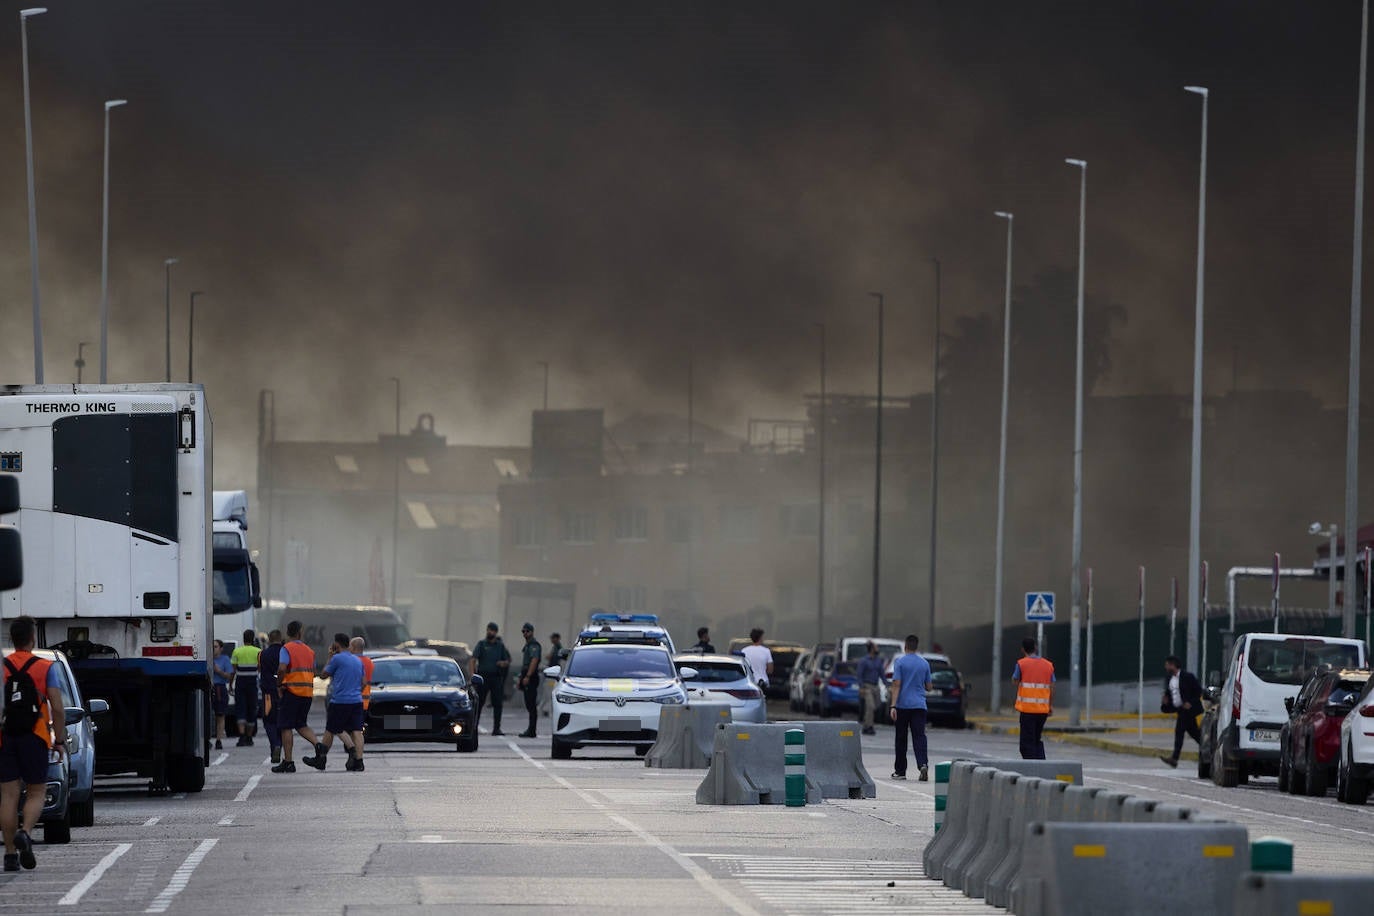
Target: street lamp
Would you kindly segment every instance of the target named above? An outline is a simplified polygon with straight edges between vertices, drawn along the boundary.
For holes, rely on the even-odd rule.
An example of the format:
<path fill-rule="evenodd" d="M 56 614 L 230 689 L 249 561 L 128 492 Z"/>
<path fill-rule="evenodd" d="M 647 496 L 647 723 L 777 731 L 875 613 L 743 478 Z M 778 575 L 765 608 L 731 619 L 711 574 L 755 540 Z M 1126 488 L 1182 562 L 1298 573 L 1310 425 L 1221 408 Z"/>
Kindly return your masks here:
<path fill-rule="evenodd" d="M 881 527 L 882 460 L 883 438 L 883 390 L 884 296 L 880 291 L 867 294 L 876 299 L 878 306 L 877 397 L 875 444 L 875 481 L 871 624 L 870 633 L 878 635 L 880 622 L 880 583 Z"/>
<path fill-rule="evenodd" d="M 74 365 L 77 371 L 77 375 L 76 382 L 78 385 L 82 384 L 82 371 L 86 364 L 84 358 L 84 347 L 90 344 L 87 342 L 79 342 L 78 347 L 78 355 Z"/>
<path fill-rule="evenodd" d="M 1006 220 L 1006 253 L 1002 381 L 995 562 L 992 668 L 990 710 L 994 715 L 999 712 L 1001 701 L 1003 605 L 1003 579 L 1005 519 L 1006 466 L 1008 419 L 1011 322 L 1012 252 L 1014 213 L 996 210 L 994 216 Z"/>
<path fill-rule="evenodd" d="M 1190 671 L 1197 671 L 1199 624 L 1202 614 L 1200 606 L 1200 534 L 1203 356 L 1206 193 L 1209 90 L 1203 87 L 1187 85 L 1184 90 L 1202 97 L 1202 122 L 1197 252 L 1193 384 L 1189 544 L 1189 593 L 1186 635 L 1186 663 Z"/>
<path fill-rule="evenodd" d="M 1077 291 L 1076 374 L 1073 462 L 1073 513 L 1070 652 L 1071 657 L 1070 704 L 1070 725 L 1078 726 L 1080 718 L 1079 695 L 1080 670 L 1081 572 L 1082 548 L 1082 468 L 1084 389 L 1084 275 L 1086 208 L 1086 177 L 1087 161 L 1079 159 L 1066 159 L 1065 163 L 1080 169 L 1080 193 L 1079 248 Z"/>
<path fill-rule="evenodd" d="M 27 19 L 47 12 L 47 8 L 29 8 L 20 11 L 25 133 L 27 174 L 28 224 L 30 248 L 35 384 L 44 383 L 41 307 L 40 303 L 34 154 L 33 150 L 29 71 L 27 41 Z"/>
<path fill-rule="evenodd" d="M 1362 288 L 1364 174 L 1366 102 L 1366 87 L 1369 2 L 1364 0 L 1362 7 L 1357 127 L 1350 333 L 1349 383 L 1347 405 L 1347 447 L 1346 451 L 1345 528 L 1349 544 L 1345 554 L 1345 580 L 1352 589 L 1356 580 L 1355 543 L 1359 529 L 1358 508 L 1358 481 Z M 1355 637 L 1355 602 L 1346 601 L 1342 616 L 1342 636 Z"/>
<path fill-rule="evenodd" d="M 108 383 L 107 367 L 108 363 L 108 269 L 109 223 L 110 147 L 110 109 L 128 104 L 126 100 L 119 100 L 109 100 L 104 103 L 104 154 L 103 158 L 104 176 L 102 203 L 102 246 L 100 318 L 100 384 Z"/>
<path fill-rule="evenodd" d="M 1337 577 L 1336 571 L 1338 527 L 1334 523 L 1324 527 L 1320 522 L 1313 522 L 1309 527 L 1308 531 L 1309 535 L 1326 537 L 1328 541 L 1329 560 L 1328 569 L 1328 614 L 1334 618 L 1336 607 Z M 1348 580 L 1353 585 L 1354 580 Z"/>
<path fill-rule="evenodd" d="M 188 332 L 188 383 L 194 381 L 193 370 L 194 330 L 195 305 L 197 297 L 204 295 L 204 291 L 191 291 L 190 296 L 189 321 Z"/>
<path fill-rule="evenodd" d="M 179 262 L 177 258 L 168 258 L 164 260 L 165 278 L 165 382 L 171 382 L 171 356 L 170 333 L 171 316 L 170 297 L 170 273 L 171 267 Z"/>

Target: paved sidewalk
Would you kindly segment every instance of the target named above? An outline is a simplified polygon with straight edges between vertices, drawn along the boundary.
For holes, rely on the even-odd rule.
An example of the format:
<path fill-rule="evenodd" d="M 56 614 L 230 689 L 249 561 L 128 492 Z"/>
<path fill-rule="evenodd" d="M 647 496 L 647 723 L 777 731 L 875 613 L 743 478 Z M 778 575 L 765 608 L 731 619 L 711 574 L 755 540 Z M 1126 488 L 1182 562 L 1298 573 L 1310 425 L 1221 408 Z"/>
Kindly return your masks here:
<path fill-rule="evenodd" d="M 1174 732 L 1174 715 L 1154 713 L 1144 715 L 1142 733 L 1138 716 L 1134 714 L 1095 714 L 1090 724 L 1084 717 L 1078 727 L 1070 727 L 1067 714 L 1055 714 L 1048 720 L 1044 733 L 1045 741 L 1090 747 L 1116 753 L 1155 758 L 1172 753 Z M 1015 715 L 969 715 L 969 722 L 975 730 L 985 733 L 1019 735 L 1019 717 Z M 1186 738 L 1180 760 L 1197 761 L 1197 744 Z"/>

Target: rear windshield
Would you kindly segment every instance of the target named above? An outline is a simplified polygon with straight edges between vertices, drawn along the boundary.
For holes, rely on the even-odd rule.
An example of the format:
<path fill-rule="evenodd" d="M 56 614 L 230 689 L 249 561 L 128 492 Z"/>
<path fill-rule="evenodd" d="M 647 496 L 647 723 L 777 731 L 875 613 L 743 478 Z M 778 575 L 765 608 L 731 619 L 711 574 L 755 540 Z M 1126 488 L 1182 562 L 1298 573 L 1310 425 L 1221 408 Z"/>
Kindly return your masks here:
<path fill-rule="evenodd" d="M 670 657 L 660 649 L 643 648 L 632 646 L 599 646 L 594 648 L 580 649 L 572 654 L 566 675 L 571 678 L 607 679 L 612 678 L 640 678 L 644 679 L 673 678 L 675 673 Z"/>
<path fill-rule="evenodd" d="M 677 667 L 692 667 L 698 671 L 696 682 L 731 682 L 745 679 L 746 675 L 743 665 L 723 662 L 699 662 L 692 660 L 677 663 Z"/>
<path fill-rule="evenodd" d="M 1254 640 L 1250 646 L 1247 664 L 1251 672 L 1267 683 L 1298 686 L 1304 683 L 1310 674 L 1319 667 L 1326 665 L 1336 668 L 1359 668 L 1358 646 L 1328 643 L 1314 639 L 1291 638 L 1284 640 Z"/>
<path fill-rule="evenodd" d="M 841 662 L 834 667 L 833 676 L 839 677 L 844 676 L 855 676 L 857 668 L 856 664 L 852 662 Z"/>
<path fill-rule="evenodd" d="M 1334 704 L 1340 704 L 1353 703 L 1365 687 L 1365 682 L 1359 681 L 1340 681 L 1332 690 L 1327 702 Z"/>
<path fill-rule="evenodd" d="M 931 682 L 933 686 L 944 688 L 953 688 L 958 686 L 958 675 L 954 670 L 946 668 L 933 668 L 931 676 Z"/>
<path fill-rule="evenodd" d="M 879 655 L 886 660 L 892 660 L 902 649 L 901 644 L 878 642 L 877 647 Z M 867 655 L 867 646 L 863 643 L 852 643 L 846 647 L 845 651 L 847 660 L 857 661 Z"/>

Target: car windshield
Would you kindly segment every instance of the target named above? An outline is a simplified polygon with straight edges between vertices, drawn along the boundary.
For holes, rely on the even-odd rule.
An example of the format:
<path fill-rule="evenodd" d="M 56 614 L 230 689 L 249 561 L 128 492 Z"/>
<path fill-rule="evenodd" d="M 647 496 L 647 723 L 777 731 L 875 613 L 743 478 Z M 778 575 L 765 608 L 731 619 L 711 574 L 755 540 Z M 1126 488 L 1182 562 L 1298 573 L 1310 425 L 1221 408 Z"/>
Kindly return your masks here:
<path fill-rule="evenodd" d="M 671 678 L 676 675 L 669 655 L 661 649 L 632 646 L 598 646 L 574 651 L 569 661 L 566 676 L 572 678 L 604 679 L 615 678 L 648 679 Z"/>
<path fill-rule="evenodd" d="M 434 685 L 450 687 L 461 687 L 465 685 L 465 679 L 459 666 L 451 660 L 436 656 L 428 658 L 391 658 L 374 660 L 373 685 L 386 684 L 401 684 Z"/>
<path fill-rule="evenodd" d="M 697 670 L 698 674 L 694 681 L 699 683 L 724 682 L 730 682 L 746 679 L 746 674 L 743 665 L 729 662 L 722 662 L 689 660 L 675 663 L 679 670 L 683 667 L 691 667 Z"/>
<path fill-rule="evenodd" d="M 1352 704 L 1365 686 L 1364 682 L 1358 681 L 1340 681 L 1332 690 L 1327 700 L 1328 704 Z"/>
<path fill-rule="evenodd" d="M 1291 638 L 1283 640 L 1256 640 L 1251 644 L 1247 664 L 1251 672 L 1267 683 L 1300 686 L 1316 668 L 1326 665 L 1336 668 L 1359 668 L 1358 647 L 1354 645 L 1329 643 L 1316 639 Z"/>
<path fill-rule="evenodd" d="M 867 646 L 863 643 L 852 643 L 846 647 L 846 659 L 856 661 L 867 655 Z M 886 660 L 892 660 L 901 649 L 901 645 L 878 642 L 877 647 L 879 655 Z"/>

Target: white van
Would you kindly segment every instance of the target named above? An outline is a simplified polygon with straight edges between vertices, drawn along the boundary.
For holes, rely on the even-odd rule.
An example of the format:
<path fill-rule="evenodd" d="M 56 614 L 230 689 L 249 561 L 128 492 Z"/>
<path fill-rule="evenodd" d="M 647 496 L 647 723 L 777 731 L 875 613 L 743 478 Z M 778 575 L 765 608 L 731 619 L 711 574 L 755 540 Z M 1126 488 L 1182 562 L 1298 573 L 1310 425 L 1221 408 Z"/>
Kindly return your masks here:
<path fill-rule="evenodd" d="M 1354 639 L 1283 634 L 1249 633 L 1238 637 L 1231 651 L 1214 708 L 1206 714 L 1197 774 L 1227 788 L 1238 784 L 1253 775 L 1277 775 L 1281 729 L 1288 718 L 1284 700 L 1296 696 L 1308 675 L 1319 668 L 1362 668 L 1367 665 L 1364 642 Z"/>

